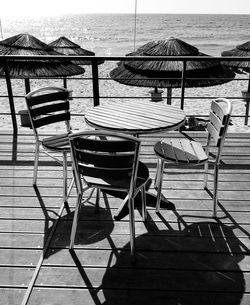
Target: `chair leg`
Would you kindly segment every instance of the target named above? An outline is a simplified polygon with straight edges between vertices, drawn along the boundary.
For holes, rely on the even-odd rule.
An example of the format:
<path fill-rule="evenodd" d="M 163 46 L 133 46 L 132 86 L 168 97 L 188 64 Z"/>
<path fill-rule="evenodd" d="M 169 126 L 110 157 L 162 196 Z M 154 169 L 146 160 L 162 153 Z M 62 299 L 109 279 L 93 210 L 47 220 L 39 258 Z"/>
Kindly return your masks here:
<path fill-rule="evenodd" d="M 217 212 L 218 196 L 218 179 L 219 169 L 219 165 L 217 164 L 215 164 L 214 169 L 214 186 L 213 203 L 213 217 L 217 217 Z"/>
<path fill-rule="evenodd" d="M 67 191 L 67 199 L 69 197 L 72 189 L 75 181 L 73 176 L 70 183 L 70 184 Z"/>
<path fill-rule="evenodd" d="M 146 221 L 147 216 L 146 203 L 146 190 L 144 185 L 141 190 L 141 194 L 142 206 L 142 217 L 143 221 Z"/>
<path fill-rule="evenodd" d="M 37 177 L 38 169 L 39 157 L 40 143 L 37 141 L 36 140 L 35 151 L 34 167 L 33 178 L 33 185 L 36 185 L 37 183 Z"/>
<path fill-rule="evenodd" d="M 207 188 L 208 178 L 208 163 L 207 161 L 204 165 L 204 183 L 203 186 L 205 190 Z"/>
<path fill-rule="evenodd" d="M 99 211 L 99 207 L 100 195 L 100 189 L 98 188 L 96 188 L 96 198 L 95 211 L 96 215 Z"/>
<path fill-rule="evenodd" d="M 67 152 L 65 151 L 63 151 L 63 197 L 64 203 L 67 203 L 67 198 L 68 200 L 67 193 Z"/>
<path fill-rule="evenodd" d="M 76 205 L 76 206 L 73 219 L 72 227 L 71 231 L 70 244 L 69 249 L 73 249 L 75 241 L 75 237 L 76 233 L 78 220 L 80 207 L 82 198 L 82 194 L 78 194 Z"/>
<path fill-rule="evenodd" d="M 130 244 L 131 258 L 132 262 L 135 262 L 135 227 L 134 210 L 134 200 L 129 196 L 128 204 L 129 206 L 129 217 L 130 235 Z"/>
<path fill-rule="evenodd" d="M 164 165 L 164 161 L 160 159 L 157 161 L 159 162 L 158 166 L 157 181 L 158 179 L 157 186 L 157 195 L 156 208 L 156 212 L 159 212 L 160 210 L 161 195 L 163 178 Z"/>
<path fill-rule="evenodd" d="M 158 177 L 159 179 L 158 175 L 159 177 L 158 171 L 159 173 L 159 165 L 160 161 L 158 158 L 157 163 L 156 172 L 154 184 L 154 188 L 157 189 L 158 187 Z"/>

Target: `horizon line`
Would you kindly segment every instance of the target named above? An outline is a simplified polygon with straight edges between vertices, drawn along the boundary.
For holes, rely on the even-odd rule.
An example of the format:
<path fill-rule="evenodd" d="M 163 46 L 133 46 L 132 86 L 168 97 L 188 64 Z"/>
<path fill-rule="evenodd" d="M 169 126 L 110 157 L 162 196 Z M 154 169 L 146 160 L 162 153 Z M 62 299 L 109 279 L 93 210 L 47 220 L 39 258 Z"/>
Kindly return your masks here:
<path fill-rule="evenodd" d="M 30 18 L 59 16 L 78 15 L 135 15 L 135 13 L 133 12 L 114 12 L 110 13 L 102 12 L 85 12 L 81 13 L 77 12 L 73 12 L 69 13 L 63 13 L 59 14 L 57 13 L 45 15 L 46 14 L 40 15 L 29 15 L 17 16 L 11 15 L 1 16 L 0 14 L 0 19 L 10 18 L 26 18 L 30 17 Z M 188 12 L 187 13 L 181 12 L 177 12 L 158 13 L 152 12 L 154 13 L 146 12 L 137 12 L 136 16 L 137 15 L 244 15 L 249 16 L 249 14 L 243 13 L 206 13 L 192 12 L 194 13 Z"/>

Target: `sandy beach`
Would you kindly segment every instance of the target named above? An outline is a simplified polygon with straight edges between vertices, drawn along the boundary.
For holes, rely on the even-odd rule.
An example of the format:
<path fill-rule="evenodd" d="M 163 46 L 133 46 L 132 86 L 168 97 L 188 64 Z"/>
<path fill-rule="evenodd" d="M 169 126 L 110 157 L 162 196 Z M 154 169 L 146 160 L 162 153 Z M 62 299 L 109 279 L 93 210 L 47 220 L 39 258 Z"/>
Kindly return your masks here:
<path fill-rule="evenodd" d="M 211 99 L 215 97 L 224 97 L 231 98 L 233 105 L 233 111 L 232 115 L 245 115 L 245 103 L 241 97 L 241 91 L 247 88 L 248 75 L 237 75 L 234 81 L 224 84 L 210 87 L 198 88 L 187 88 L 185 91 L 185 102 L 184 109 L 187 115 L 205 115 L 208 113 Z M 150 101 L 150 92 L 151 88 L 133 87 L 120 84 L 110 79 L 100 79 L 99 85 L 100 97 L 100 104 L 115 102 L 122 99 L 125 102 L 133 97 L 134 102 L 139 97 L 145 97 L 145 101 Z M 75 79 L 68 79 L 67 83 L 69 89 L 73 90 L 73 97 L 75 97 L 71 103 L 71 112 L 78 115 L 84 114 L 89 107 L 93 107 L 92 90 L 92 86 L 91 75 L 91 66 L 84 66 L 85 70 L 84 79 L 77 80 Z M 25 93 L 24 80 L 20 79 L 13 79 L 12 82 L 16 113 L 26 108 L 25 101 L 23 97 Z M 1 129 L 11 129 L 11 117 L 2 114 L 9 112 L 9 103 L 8 98 L 0 98 L 0 125 Z M 50 79 L 45 79 L 41 80 L 35 79 L 30 80 L 31 86 L 31 90 L 43 86 L 63 86 L 62 80 Z M 117 63 L 113 62 L 107 62 L 99 66 L 99 74 L 100 78 L 109 78 L 109 73 Z M 248 131 L 248 127 L 244 125 L 244 118 L 232 118 L 233 125 L 229 127 L 231 131 Z M 84 120 L 82 116 L 77 116 L 72 118 L 72 124 L 73 128 L 80 129 L 85 125 Z M 180 89 L 173 89 L 172 96 L 173 96 L 172 105 L 180 107 Z M 0 95 L 7 95 L 5 79 L 0 79 Z M 163 103 L 166 102 L 167 89 L 163 89 Z M 18 125 L 20 125 L 20 119 L 18 115 Z M 246 78 L 246 80 L 237 80 L 239 79 Z"/>

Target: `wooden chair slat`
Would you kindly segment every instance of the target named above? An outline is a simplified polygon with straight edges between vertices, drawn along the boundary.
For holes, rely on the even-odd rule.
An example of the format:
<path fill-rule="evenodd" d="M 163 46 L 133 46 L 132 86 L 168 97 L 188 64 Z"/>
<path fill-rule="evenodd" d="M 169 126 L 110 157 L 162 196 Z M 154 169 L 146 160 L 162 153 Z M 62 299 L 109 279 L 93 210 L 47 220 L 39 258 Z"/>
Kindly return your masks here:
<path fill-rule="evenodd" d="M 69 110 L 69 102 L 67 101 L 63 101 L 65 102 L 55 103 L 51 104 L 35 108 L 32 107 L 30 110 L 31 116 L 35 118 L 36 117 L 41 115 L 48 114 L 54 112 L 65 111 Z"/>
<path fill-rule="evenodd" d="M 191 146 L 192 144 L 193 149 L 195 152 L 198 162 L 203 162 L 207 160 L 208 158 L 208 157 L 204 150 L 202 146 L 199 142 L 193 141 L 191 141 Z"/>
<path fill-rule="evenodd" d="M 218 132 L 219 136 L 220 135 L 222 131 L 220 130 L 225 126 L 222 124 L 222 120 L 215 114 L 216 113 L 210 112 L 209 116 L 209 120 L 210 122 L 215 128 Z"/>
<path fill-rule="evenodd" d="M 134 150 L 135 148 L 135 143 L 128 141 L 124 140 L 124 141 L 117 140 L 107 141 L 100 141 L 100 139 L 88 138 L 77 138 L 73 140 L 76 147 L 80 149 L 83 148 L 89 150 L 93 150 L 101 152 L 129 152 Z"/>
<path fill-rule="evenodd" d="M 184 162 L 188 162 L 186 163 L 193 162 L 197 162 L 197 154 L 195 150 L 193 145 L 192 144 L 193 141 L 192 141 L 185 139 L 180 139 L 180 147 L 181 147 L 183 151 L 183 155 L 185 155 L 181 161 Z"/>
<path fill-rule="evenodd" d="M 62 148 L 69 147 L 69 143 L 68 134 L 60 134 L 62 135 L 53 136 L 42 140 L 44 141 L 42 142 L 44 146 L 57 148 L 62 147 Z"/>
<path fill-rule="evenodd" d="M 93 166 L 104 167 L 102 168 L 108 167 L 115 168 L 120 169 L 118 168 L 131 167 L 133 164 L 134 158 L 134 154 L 113 154 L 92 152 L 84 151 L 80 151 L 76 149 L 76 155 L 78 160 L 87 164 L 92 164 Z"/>
<path fill-rule="evenodd" d="M 212 139 L 216 142 L 216 145 L 217 147 L 220 141 L 220 136 L 218 132 L 213 125 L 209 122 L 207 126 L 207 129 L 208 131 L 211 135 Z"/>
<path fill-rule="evenodd" d="M 70 120 L 70 113 L 68 112 L 66 113 L 62 113 L 54 115 L 50 115 L 36 119 L 33 123 L 35 128 L 37 128 L 46 125 L 59 122 L 61 121 Z"/>
<path fill-rule="evenodd" d="M 173 138 L 172 137 L 171 142 L 172 149 L 176 157 L 176 162 L 187 162 L 189 161 L 186 155 L 185 149 L 184 151 L 180 140 L 175 138 Z"/>
<path fill-rule="evenodd" d="M 156 143 L 155 147 L 155 151 L 160 155 L 164 150 L 164 156 L 161 156 L 169 160 L 171 160 L 175 162 L 186 163 L 196 163 L 203 162 L 207 160 L 207 156 L 201 144 L 194 141 L 191 141 L 187 139 L 170 138 L 167 142 L 160 142 Z"/>
<path fill-rule="evenodd" d="M 176 162 L 176 157 L 172 148 L 172 144 L 171 146 L 170 143 L 164 140 L 160 142 L 157 142 L 155 146 L 155 151 L 160 153 L 158 154 L 163 158 L 167 158 Z"/>
<path fill-rule="evenodd" d="M 27 97 L 27 102 L 29 106 L 32 106 L 36 105 L 53 101 L 62 100 L 64 100 L 69 99 L 70 95 L 68 91 L 64 91 L 60 92 L 57 92 L 53 93 L 45 94 L 34 96 Z"/>
<path fill-rule="evenodd" d="M 117 169 L 111 168 L 106 167 L 106 168 L 95 166 L 96 167 L 88 166 L 84 165 L 86 164 L 80 163 L 78 164 L 80 172 L 85 178 L 88 177 L 92 177 L 101 178 L 107 181 L 110 180 L 116 179 L 118 180 L 122 180 L 130 178 L 132 170 L 132 168 L 131 167 L 125 168 L 121 168 Z"/>
<path fill-rule="evenodd" d="M 216 113 L 216 114 L 221 120 L 223 125 L 225 124 L 225 120 L 227 116 L 227 110 L 228 112 L 227 106 L 225 109 L 225 102 L 224 104 L 223 100 L 219 99 L 215 101 L 213 100 L 211 104 L 211 111 L 215 113 Z M 221 102 L 218 101 L 222 100 L 221 101 Z"/>

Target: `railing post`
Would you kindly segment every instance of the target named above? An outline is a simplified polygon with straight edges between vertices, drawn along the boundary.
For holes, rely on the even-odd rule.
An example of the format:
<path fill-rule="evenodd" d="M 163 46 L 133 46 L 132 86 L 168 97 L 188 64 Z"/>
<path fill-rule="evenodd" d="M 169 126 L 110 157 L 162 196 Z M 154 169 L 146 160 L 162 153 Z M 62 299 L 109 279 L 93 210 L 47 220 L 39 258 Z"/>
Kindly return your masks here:
<path fill-rule="evenodd" d="M 24 80 L 25 84 L 25 89 L 27 95 L 31 90 L 30 89 L 30 82 L 28 78 L 25 78 Z"/>
<path fill-rule="evenodd" d="M 63 79 L 63 86 L 66 90 L 67 88 L 67 78 L 65 76 Z"/>
<path fill-rule="evenodd" d="M 248 91 L 243 90 L 242 93 L 243 100 L 245 101 L 245 112 L 244 125 L 246 125 L 247 127 L 248 123 L 249 111 L 250 95 L 250 92 Z"/>
<path fill-rule="evenodd" d="M 17 125 L 15 109 L 13 95 L 11 83 L 9 71 L 8 66 L 6 61 L 4 61 L 4 69 L 6 82 L 9 99 L 9 102 L 11 114 L 12 119 L 13 133 L 16 134 L 17 134 Z"/>
<path fill-rule="evenodd" d="M 99 104 L 99 81 L 98 68 L 98 64 L 96 60 L 93 60 L 92 63 L 92 76 L 93 92 L 94 106 L 98 106 Z"/>
<path fill-rule="evenodd" d="M 184 107 L 184 102 L 185 86 L 185 80 L 186 66 L 186 62 L 184 59 L 183 64 L 182 76 L 181 85 L 181 108 L 183 111 Z"/>

